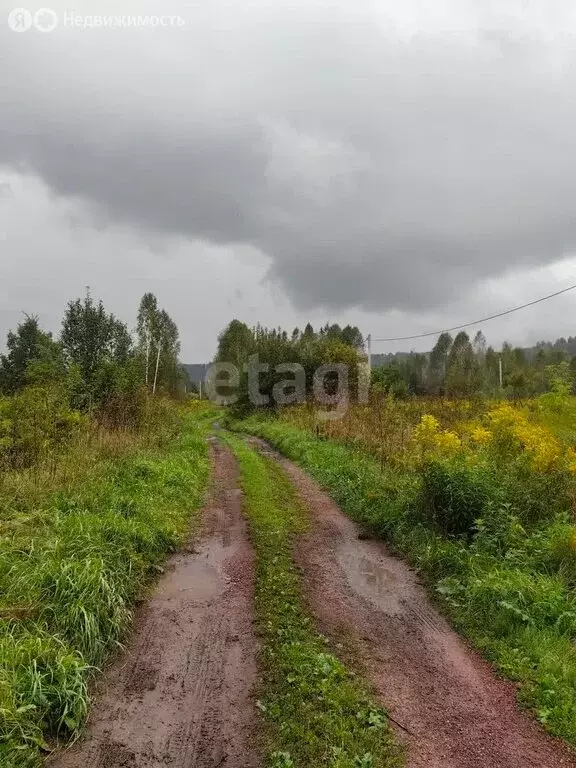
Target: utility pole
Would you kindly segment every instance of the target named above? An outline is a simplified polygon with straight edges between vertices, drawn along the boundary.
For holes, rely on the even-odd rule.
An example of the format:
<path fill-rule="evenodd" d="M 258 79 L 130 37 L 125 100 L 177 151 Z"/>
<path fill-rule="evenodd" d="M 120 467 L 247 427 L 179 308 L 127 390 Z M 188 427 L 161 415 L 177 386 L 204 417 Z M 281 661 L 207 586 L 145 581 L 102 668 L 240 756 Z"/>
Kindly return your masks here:
<path fill-rule="evenodd" d="M 371 376 L 372 364 L 371 340 L 371 334 L 368 334 L 367 339 L 366 337 L 367 347 L 367 364 L 369 377 Z"/>
<path fill-rule="evenodd" d="M 503 387 L 503 376 L 502 359 L 500 354 L 499 356 L 499 379 L 500 389 L 504 388 Z"/>

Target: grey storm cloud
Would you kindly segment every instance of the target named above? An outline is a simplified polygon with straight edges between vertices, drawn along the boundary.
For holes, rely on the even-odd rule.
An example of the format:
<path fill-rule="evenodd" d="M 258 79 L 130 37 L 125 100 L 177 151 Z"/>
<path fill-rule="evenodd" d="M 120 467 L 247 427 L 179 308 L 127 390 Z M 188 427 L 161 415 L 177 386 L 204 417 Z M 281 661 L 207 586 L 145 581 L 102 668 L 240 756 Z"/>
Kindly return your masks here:
<path fill-rule="evenodd" d="M 574 18 L 570 3 L 551 2 L 546 24 L 521 1 L 493 6 L 462 1 L 438 3 L 438 16 L 430 16 L 425 3 L 406 3 L 415 13 L 399 17 L 398 5 L 368 1 L 237 4 L 215 0 L 201 6 L 118 3 L 111 13 L 177 13 L 188 22 L 183 28 L 87 30 L 60 27 L 50 34 L 0 32 L 3 62 L 0 84 L 3 96 L 0 136 L 0 163 L 40 176 L 54 193 L 93 209 L 95 217 L 145 233 L 179 235 L 218 244 L 254 246 L 270 258 L 269 279 L 280 284 L 297 308 L 434 309 L 479 281 L 514 269 L 549 264 L 576 249 L 576 70 Z M 85 3 L 75 13 L 106 13 Z"/>

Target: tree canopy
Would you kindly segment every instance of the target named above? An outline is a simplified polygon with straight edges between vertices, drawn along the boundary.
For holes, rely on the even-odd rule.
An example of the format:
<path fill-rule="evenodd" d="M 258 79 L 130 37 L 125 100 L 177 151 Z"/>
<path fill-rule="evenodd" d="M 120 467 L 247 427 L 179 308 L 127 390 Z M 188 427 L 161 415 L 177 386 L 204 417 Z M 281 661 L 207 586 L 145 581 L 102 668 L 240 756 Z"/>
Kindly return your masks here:
<path fill-rule="evenodd" d="M 84 297 L 71 300 L 65 309 L 60 336 L 55 341 L 51 334 L 41 329 L 37 316 L 28 316 L 7 336 L 6 353 L 0 356 L 0 394 L 13 395 L 32 385 L 45 389 L 56 387 L 73 408 L 107 415 L 119 423 L 137 420 L 146 392 L 173 395 L 179 391 L 183 373 L 178 359 L 180 348 L 178 328 L 167 312 L 158 308 L 158 302 L 152 293 L 143 297 L 137 317 L 136 342 L 125 323 L 106 310 L 102 301 L 95 301 L 88 291 Z"/>

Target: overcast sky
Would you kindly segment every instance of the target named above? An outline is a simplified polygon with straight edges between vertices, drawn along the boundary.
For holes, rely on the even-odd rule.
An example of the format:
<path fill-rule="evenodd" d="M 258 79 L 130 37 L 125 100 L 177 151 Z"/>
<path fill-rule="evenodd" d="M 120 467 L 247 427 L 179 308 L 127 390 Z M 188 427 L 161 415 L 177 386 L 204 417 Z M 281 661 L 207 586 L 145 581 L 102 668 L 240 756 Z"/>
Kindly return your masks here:
<path fill-rule="evenodd" d="M 180 326 L 185 362 L 198 362 L 212 357 L 217 333 L 234 316 L 251 323 L 302 327 L 307 321 L 352 323 L 376 337 L 403 335 L 454 325 L 531 300 L 576 282 L 576 9 L 573 0 L 250 0 L 66 2 L 47 0 L 59 21 L 55 30 L 12 31 L 7 22 L 11 4 L 0 1 L 0 338 L 27 312 L 38 314 L 45 327 L 57 331 L 66 300 L 83 294 L 86 286 L 131 326 L 141 293 L 152 290 Z M 483 326 L 489 342 L 531 343 L 542 338 L 576 335 L 576 292 Z M 65 22 L 66 9 L 76 15 L 179 15 L 182 25 L 82 29 Z M 429 348 L 429 341 L 374 345 L 374 352 Z M 52 26 L 50 12 L 37 19 L 40 27 Z"/>

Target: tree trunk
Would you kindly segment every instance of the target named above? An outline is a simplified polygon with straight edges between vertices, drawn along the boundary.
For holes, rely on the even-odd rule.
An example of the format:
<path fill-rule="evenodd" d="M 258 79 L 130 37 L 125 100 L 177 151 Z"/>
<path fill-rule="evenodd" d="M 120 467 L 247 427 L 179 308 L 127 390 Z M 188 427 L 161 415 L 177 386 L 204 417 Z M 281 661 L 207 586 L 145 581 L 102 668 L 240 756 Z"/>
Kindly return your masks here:
<path fill-rule="evenodd" d="M 155 395 L 156 391 L 159 367 L 161 352 L 162 342 L 161 338 L 158 342 L 158 350 L 156 362 L 156 366 L 154 379 L 153 390 L 153 395 Z"/>

